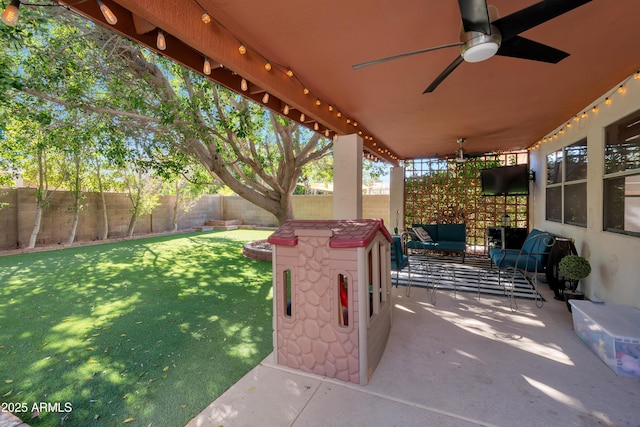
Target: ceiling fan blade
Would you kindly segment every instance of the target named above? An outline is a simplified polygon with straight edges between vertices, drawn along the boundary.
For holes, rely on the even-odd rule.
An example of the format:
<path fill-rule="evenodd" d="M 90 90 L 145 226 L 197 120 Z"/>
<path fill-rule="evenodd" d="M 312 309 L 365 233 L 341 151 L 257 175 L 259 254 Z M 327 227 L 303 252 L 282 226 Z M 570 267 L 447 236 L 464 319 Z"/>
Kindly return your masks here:
<path fill-rule="evenodd" d="M 491 34 L 490 21 L 486 0 L 458 0 L 463 26 L 465 32 L 474 31 L 481 32 L 485 34 Z"/>
<path fill-rule="evenodd" d="M 459 46 L 463 44 L 462 42 L 457 42 L 455 43 L 447 44 L 433 47 L 410 52 L 378 59 L 374 60 L 353 65 L 351 69 L 357 70 L 369 66 L 406 57 L 420 54 L 441 49 L 446 48 L 452 47 Z"/>
<path fill-rule="evenodd" d="M 454 61 L 424 90 L 423 94 L 433 92 L 440 83 L 460 65 L 463 61 L 462 55 L 458 55 Z"/>
<path fill-rule="evenodd" d="M 496 54 L 498 55 L 550 63 L 556 64 L 570 55 L 565 52 L 544 44 L 519 36 L 515 36 L 502 43 Z"/>
<path fill-rule="evenodd" d="M 525 31 L 581 6 L 592 0 L 545 0 L 532 5 L 526 8 L 496 20 L 493 23 L 501 32 L 503 42 Z"/>

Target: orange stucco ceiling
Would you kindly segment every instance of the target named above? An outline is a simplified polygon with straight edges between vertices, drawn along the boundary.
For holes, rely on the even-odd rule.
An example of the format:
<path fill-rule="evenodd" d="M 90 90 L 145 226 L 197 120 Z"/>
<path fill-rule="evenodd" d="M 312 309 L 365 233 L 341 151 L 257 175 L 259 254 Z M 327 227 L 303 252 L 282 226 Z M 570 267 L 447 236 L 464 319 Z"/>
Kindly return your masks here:
<path fill-rule="evenodd" d="M 640 67 L 640 46 L 637 35 L 640 0 L 596 0 L 525 32 L 523 36 L 571 54 L 557 65 L 499 56 L 480 63 L 463 63 L 432 93 L 422 95 L 423 90 L 459 53 L 457 46 L 354 70 L 352 64 L 382 57 L 459 41 L 461 19 L 457 1 L 393 0 L 258 1 L 252 0 L 116 0 L 117 4 L 105 0 L 121 18 L 114 29 L 153 47 L 156 33 L 137 34 L 131 16 L 139 17 L 169 34 L 167 50 L 163 53 L 200 70 L 203 54 L 226 68 L 214 70 L 211 77 L 238 92 L 241 76 L 251 83 L 246 93 L 258 101 L 266 90 L 271 94 L 269 107 L 280 112 L 285 104 L 294 108 L 295 119 L 304 111 L 306 124 L 311 127 L 317 122 L 321 131 L 327 128 L 338 134 L 362 132 L 368 150 L 390 160 L 451 155 L 457 148 L 456 139 L 464 136 L 466 152 L 489 152 L 527 148 L 568 120 Z M 492 0 L 502 17 L 533 4 L 536 0 Z M 104 21 L 93 0 L 73 7 L 98 21 Z M 209 24 L 201 22 L 201 6 L 215 19 Z M 247 55 L 240 55 L 237 49 L 241 41 L 248 47 Z M 271 71 L 266 71 L 264 65 L 266 58 L 275 65 Z M 285 75 L 287 66 L 295 73 L 294 79 Z M 301 91 L 305 86 L 311 92 L 306 95 Z"/>

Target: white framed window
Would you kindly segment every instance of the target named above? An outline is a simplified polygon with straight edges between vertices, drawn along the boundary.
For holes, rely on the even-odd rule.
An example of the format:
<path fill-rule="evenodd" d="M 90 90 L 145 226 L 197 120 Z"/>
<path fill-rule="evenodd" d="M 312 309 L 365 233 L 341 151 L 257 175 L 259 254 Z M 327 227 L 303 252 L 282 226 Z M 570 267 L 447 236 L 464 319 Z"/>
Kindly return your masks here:
<path fill-rule="evenodd" d="M 605 130 L 604 170 L 603 193 L 603 230 L 631 235 L 640 237 L 640 110 L 639 110 L 607 126 Z"/>
<path fill-rule="evenodd" d="M 546 220 L 584 227 L 587 225 L 587 166 L 588 162 L 587 149 L 587 140 L 586 138 L 547 155 L 547 179 L 545 200 L 546 214 Z"/>

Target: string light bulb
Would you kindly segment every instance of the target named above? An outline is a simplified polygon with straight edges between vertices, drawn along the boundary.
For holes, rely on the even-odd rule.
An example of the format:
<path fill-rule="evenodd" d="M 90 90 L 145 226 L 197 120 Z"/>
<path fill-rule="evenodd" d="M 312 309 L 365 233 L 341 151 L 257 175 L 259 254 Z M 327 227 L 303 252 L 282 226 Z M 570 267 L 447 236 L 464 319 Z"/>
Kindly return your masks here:
<path fill-rule="evenodd" d="M 283 109 L 283 113 L 284 115 L 288 115 L 290 110 L 290 109 L 289 105 L 286 105 L 286 103 Z"/>
<path fill-rule="evenodd" d="M 267 61 L 264 66 L 265 70 L 267 71 L 271 71 L 272 67 L 271 63 L 268 61 Z"/>
<path fill-rule="evenodd" d="M 625 93 L 626 92 L 626 88 L 622 85 L 620 85 L 617 90 L 618 93 L 621 94 Z"/>
<path fill-rule="evenodd" d="M 262 102 L 266 104 L 267 102 L 268 104 L 269 98 L 269 93 L 267 92 L 266 91 L 262 99 Z"/>
<path fill-rule="evenodd" d="M 210 75 L 212 71 L 211 64 L 207 56 L 204 58 L 203 69 L 203 73 L 207 75 Z"/>
<path fill-rule="evenodd" d="M 316 121 L 316 123 L 314 123 L 314 130 L 317 131 L 319 130 L 319 125 Z"/>
<path fill-rule="evenodd" d="M 300 122 L 304 123 L 304 122 L 306 118 L 305 114 L 303 113 L 301 113 L 299 119 Z"/>
<path fill-rule="evenodd" d="M 598 106 L 593 106 L 592 111 L 593 113 L 597 113 L 599 109 Z"/>
<path fill-rule="evenodd" d="M 247 52 L 247 50 L 245 46 L 241 43 L 238 49 L 239 53 L 242 55 L 246 54 Z"/>
<path fill-rule="evenodd" d="M 202 15 L 201 14 L 201 19 L 203 23 L 208 24 L 211 22 L 211 17 L 208 13 L 207 11 L 204 11 Z"/>
<path fill-rule="evenodd" d="M 166 40 L 163 29 L 158 29 L 157 36 L 157 40 L 156 45 L 158 49 L 164 51 L 166 48 Z"/>
<path fill-rule="evenodd" d="M 293 77 L 294 75 L 293 71 L 289 68 L 288 68 L 286 72 L 286 75 L 289 77 Z"/>
<path fill-rule="evenodd" d="M 640 70 L 639 70 L 635 72 L 634 75 L 634 79 L 640 79 Z"/>
<path fill-rule="evenodd" d="M 248 84 L 245 78 L 242 78 L 241 83 L 241 90 L 243 91 L 247 91 L 248 89 Z"/>
<path fill-rule="evenodd" d="M 309 89 L 305 87 L 303 90 L 303 93 L 306 95 L 308 95 L 310 91 L 309 90 Z"/>
<path fill-rule="evenodd" d="M 321 103 L 320 99 L 316 99 L 315 104 L 316 106 L 320 106 L 321 104 Z"/>
<path fill-rule="evenodd" d="M 111 25 L 116 25 L 118 21 L 116 16 L 115 15 L 108 6 L 104 4 L 102 0 L 97 0 L 97 4 L 98 4 L 102 14 L 106 21 Z"/>
<path fill-rule="evenodd" d="M 611 104 L 611 100 L 608 96 L 604 101 L 605 105 L 609 105 Z"/>
<path fill-rule="evenodd" d="M 325 129 L 324 135 L 326 136 L 324 137 L 329 137 L 329 129 Z"/>
<path fill-rule="evenodd" d="M 18 22 L 20 2 L 19 0 L 11 0 L 10 4 L 6 8 L 2 13 L 1 16 L 2 21 L 8 26 L 15 26 Z"/>

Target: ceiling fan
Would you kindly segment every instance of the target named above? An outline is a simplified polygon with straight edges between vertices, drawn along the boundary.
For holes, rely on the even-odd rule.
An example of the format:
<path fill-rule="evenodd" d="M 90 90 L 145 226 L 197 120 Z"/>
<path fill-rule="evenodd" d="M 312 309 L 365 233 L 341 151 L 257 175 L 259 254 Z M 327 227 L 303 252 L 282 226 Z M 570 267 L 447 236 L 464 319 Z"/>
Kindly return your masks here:
<path fill-rule="evenodd" d="M 556 64 L 570 54 L 547 45 L 519 36 L 519 34 L 587 3 L 592 0 L 544 0 L 502 18 L 491 19 L 489 11 L 496 12 L 495 7 L 487 6 L 486 0 L 457 0 L 462 18 L 462 30 L 459 42 L 414 51 L 357 64 L 352 66 L 354 70 L 388 61 L 450 47 L 459 46 L 462 53 L 427 87 L 423 93 L 433 92 L 440 83 L 464 61 L 471 62 L 479 62 L 488 59 L 494 55 L 498 55 Z"/>
<path fill-rule="evenodd" d="M 463 147 L 463 143 L 465 142 L 466 138 L 458 138 L 457 141 L 459 147 L 456 151 L 455 156 L 455 161 L 459 163 L 463 163 L 467 161 Z"/>

